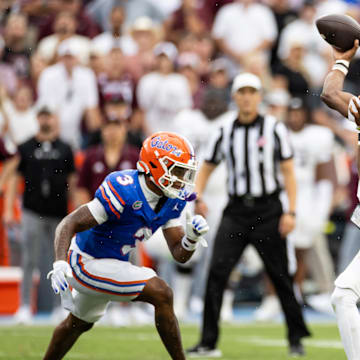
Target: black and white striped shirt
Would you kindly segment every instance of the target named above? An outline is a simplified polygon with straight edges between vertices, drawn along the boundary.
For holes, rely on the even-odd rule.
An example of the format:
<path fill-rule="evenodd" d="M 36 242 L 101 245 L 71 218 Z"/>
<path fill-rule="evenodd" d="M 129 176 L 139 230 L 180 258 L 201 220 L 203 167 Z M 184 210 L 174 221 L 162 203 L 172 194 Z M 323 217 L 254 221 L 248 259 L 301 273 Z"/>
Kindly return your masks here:
<path fill-rule="evenodd" d="M 281 189 L 279 163 L 293 157 L 293 151 L 291 146 L 288 132 L 286 126 L 282 123 L 276 120 L 273 116 L 267 115 L 264 117 L 259 115 L 253 123 L 246 125 L 240 123 L 236 115 L 227 121 L 225 121 L 213 135 L 211 139 L 205 155 L 205 161 L 216 164 L 225 159 L 228 172 L 228 192 L 230 196 L 237 196 L 250 195 L 256 197 L 261 197 L 269 195 Z"/>

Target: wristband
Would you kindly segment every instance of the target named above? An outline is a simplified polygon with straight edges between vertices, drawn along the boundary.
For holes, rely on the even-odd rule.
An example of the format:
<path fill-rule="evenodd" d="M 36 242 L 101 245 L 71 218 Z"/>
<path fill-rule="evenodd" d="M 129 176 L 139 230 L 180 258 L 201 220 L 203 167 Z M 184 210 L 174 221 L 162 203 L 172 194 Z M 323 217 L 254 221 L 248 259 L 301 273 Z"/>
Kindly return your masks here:
<path fill-rule="evenodd" d="M 350 62 L 346 60 L 338 59 L 340 60 L 336 60 L 335 63 L 335 64 L 339 64 L 344 65 L 348 70 L 350 63 Z"/>
<path fill-rule="evenodd" d="M 191 252 L 195 250 L 197 247 L 197 242 L 194 243 L 189 240 L 186 236 L 184 236 L 181 241 L 181 244 L 184 249 Z"/>
<path fill-rule="evenodd" d="M 294 211 L 290 211 L 285 214 L 287 214 L 291 216 L 296 217 L 296 212 Z"/>
<path fill-rule="evenodd" d="M 337 70 L 341 72 L 346 76 L 348 72 L 348 68 L 346 68 L 346 66 L 342 64 L 339 64 L 335 63 L 332 68 L 332 70 Z"/>

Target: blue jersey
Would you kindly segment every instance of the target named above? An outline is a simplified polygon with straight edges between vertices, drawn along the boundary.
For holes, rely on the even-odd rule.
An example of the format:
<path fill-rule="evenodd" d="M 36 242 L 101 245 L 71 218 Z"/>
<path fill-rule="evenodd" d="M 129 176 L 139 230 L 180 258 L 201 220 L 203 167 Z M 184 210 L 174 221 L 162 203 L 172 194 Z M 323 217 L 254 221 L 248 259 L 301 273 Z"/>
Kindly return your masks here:
<path fill-rule="evenodd" d="M 129 253 L 136 245 L 136 241 L 141 241 L 145 239 L 145 234 L 153 233 L 170 219 L 178 218 L 184 208 L 186 203 L 184 200 L 168 198 L 159 212 L 155 213 L 150 206 L 147 201 L 140 186 L 138 178 L 139 174 L 137 170 L 126 170 L 124 171 L 117 171 L 108 175 L 97 190 L 95 196 L 101 203 L 105 209 L 108 217 L 107 221 L 88 230 L 76 234 L 76 242 L 79 248 L 86 253 L 96 258 L 114 258 L 127 261 L 129 257 Z"/>

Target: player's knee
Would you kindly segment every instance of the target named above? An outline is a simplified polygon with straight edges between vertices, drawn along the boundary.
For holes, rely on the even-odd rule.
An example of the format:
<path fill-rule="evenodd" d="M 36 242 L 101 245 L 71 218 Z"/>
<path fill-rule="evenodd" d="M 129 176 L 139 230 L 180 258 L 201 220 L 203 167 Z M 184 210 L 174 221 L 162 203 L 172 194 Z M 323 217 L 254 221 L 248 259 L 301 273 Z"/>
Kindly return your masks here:
<path fill-rule="evenodd" d="M 161 279 L 158 278 L 158 279 L 156 286 L 155 301 L 158 305 L 171 304 L 172 306 L 173 300 L 173 293 L 172 289 L 168 286 L 166 282 Z"/>
<path fill-rule="evenodd" d="M 68 318 L 66 319 L 65 324 L 65 325 L 69 330 L 81 333 L 88 331 L 92 328 L 94 324 L 86 322 L 78 318 L 77 318 L 71 314 L 70 314 Z"/>
<path fill-rule="evenodd" d="M 335 311 L 338 306 L 344 307 L 348 307 L 355 306 L 359 297 L 356 294 L 352 289 L 348 288 L 343 288 L 335 287 L 335 289 L 332 294 L 331 297 L 331 303 Z"/>
<path fill-rule="evenodd" d="M 82 324 L 78 325 L 79 330 L 80 332 L 84 332 L 88 331 L 92 328 L 94 324 L 92 323 L 83 322 Z"/>

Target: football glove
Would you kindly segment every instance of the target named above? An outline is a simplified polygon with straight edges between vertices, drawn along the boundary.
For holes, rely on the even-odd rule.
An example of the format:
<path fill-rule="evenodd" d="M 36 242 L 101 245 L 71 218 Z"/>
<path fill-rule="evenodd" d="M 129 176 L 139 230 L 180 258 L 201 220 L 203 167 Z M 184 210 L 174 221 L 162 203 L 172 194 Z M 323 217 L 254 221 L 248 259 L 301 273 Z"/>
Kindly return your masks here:
<path fill-rule="evenodd" d="M 197 243 L 201 243 L 202 246 L 207 247 L 208 245 L 206 241 L 203 237 L 208 231 L 209 227 L 204 217 L 200 215 L 191 216 L 191 214 L 188 210 L 186 213 L 186 238 L 184 238 L 183 243 L 188 243 L 189 247 L 194 249 L 191 250 L 195 250 Z M 193 244 L 186 240 L 188 239 L 195 243 Z"/>
<path fill-rule="evenodd" d="M 69 284 L 66 278 L 68 277 L 72 277 L 72 270 L 70 266 L 66 261 L 62 260 L 59 260 L 53 263 L 53 270 L 50 271 L 47 275 L 47 279 L 51 278 L 51 285 L 56 295 L 62 292 L 64 293 L 69 287 Z"/>

